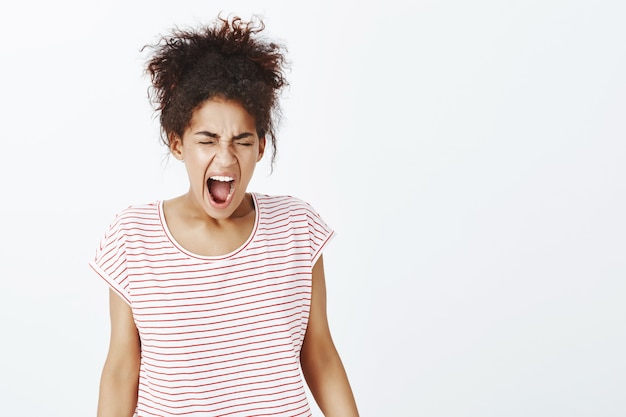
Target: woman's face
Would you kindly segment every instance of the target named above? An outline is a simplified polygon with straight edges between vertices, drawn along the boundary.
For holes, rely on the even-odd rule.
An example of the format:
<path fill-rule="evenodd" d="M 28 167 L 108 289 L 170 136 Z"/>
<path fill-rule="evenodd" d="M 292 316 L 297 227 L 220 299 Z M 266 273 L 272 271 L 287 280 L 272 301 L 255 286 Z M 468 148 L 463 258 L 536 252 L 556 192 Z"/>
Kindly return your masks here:
<path fill-rule="evenodd" d="M 208 100 L 193 112 L 189 127 L 185 131 L 182 138 L 174 137 L 170 144 L 171 151 L 176 158 L 185 162 L 190 184 L 189 193 L 197 206 L 203 209 L 206 214 L 215 219 L 223 219 L 244 214 L 236 211 L 244 200 L 249 182 L 252 177 L 257 162 L 262 158 L 265 146 L 265 138 L 259 138 L 256 129 L 255 119 L 237 102 L 217 98 Z"/>

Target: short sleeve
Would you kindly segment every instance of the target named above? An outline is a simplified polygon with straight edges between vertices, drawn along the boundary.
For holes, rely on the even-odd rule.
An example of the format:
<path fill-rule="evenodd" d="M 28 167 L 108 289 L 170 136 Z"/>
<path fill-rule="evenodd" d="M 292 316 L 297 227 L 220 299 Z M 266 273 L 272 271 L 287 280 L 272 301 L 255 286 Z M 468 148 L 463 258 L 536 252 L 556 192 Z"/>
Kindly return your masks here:
<path fill-rule="evenodd" d="M 307 203 L 305 208 L 310 238 L 311 252 L 311 266 L 314 266 L 321 255 L 327 244 L 331 241 L 334 236 L 334 232 L 314 209 L 312 206 Z"/>
<path fill-rule="evenodd" d="M 127 269 L 126 254 L 125 236 L 122 218 L 118 215 L 105 234 L 100 243 L 96 251 L 94 259 L 89 262 L 89 266 L 121 297 L 130 305 L 131 301 Z"/>

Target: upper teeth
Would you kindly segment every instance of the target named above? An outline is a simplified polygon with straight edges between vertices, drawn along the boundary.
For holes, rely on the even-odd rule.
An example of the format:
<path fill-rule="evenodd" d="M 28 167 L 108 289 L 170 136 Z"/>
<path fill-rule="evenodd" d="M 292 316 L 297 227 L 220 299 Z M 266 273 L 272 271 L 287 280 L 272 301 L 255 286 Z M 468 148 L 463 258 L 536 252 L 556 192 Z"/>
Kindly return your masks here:
<path fill-rule="evenodd" d="M 210 179 L 212 180 L 224 182 L 229 182 L 234 181 L 234 178 L 226 176 L 211 176 Z"/>

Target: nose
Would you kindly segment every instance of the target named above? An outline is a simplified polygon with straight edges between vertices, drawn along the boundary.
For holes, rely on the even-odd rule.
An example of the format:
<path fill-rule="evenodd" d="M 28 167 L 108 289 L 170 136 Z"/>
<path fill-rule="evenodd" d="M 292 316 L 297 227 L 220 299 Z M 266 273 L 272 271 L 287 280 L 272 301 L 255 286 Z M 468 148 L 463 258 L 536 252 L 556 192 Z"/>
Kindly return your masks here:
<path fill-rule="evenodd" d="M 226 167 L 231 165 L 235 162 L 235 158 L 233 152 L 232 143 L 228 141 L 220 141 L 216 149 L 216 153 L 214 157 L 214 162 L 216 162 L 219 166 Z"/>

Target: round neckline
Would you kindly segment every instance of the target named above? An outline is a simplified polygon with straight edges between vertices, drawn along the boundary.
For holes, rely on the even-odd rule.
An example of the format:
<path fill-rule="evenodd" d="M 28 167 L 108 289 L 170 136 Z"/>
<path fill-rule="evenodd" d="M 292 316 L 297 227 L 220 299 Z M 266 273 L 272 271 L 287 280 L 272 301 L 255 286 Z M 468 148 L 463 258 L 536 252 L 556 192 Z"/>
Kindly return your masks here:
<path fill-rule="evenodd" d="M 180 252 L 187 256 L 194 258 L 205 260 L 220 260 L 229 258 L 235 256 L 246 248 L 255 237 L 258 229 L 260 217 L 260 209 L 256 193 L 250 192 L 254 203 L 255 217 L 254 224 L 251 233 L 243 244 L 234 250 L 223 255 L 208 256 L 195 253 L 184 248 L 173 236 L 166 221 L 163 207 L 164 203 L 164 200 L 160 200 L 157 205 L 159 218 L 163 231 L 172 245 Z"/>

